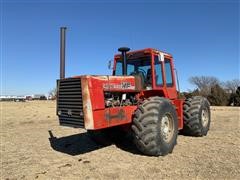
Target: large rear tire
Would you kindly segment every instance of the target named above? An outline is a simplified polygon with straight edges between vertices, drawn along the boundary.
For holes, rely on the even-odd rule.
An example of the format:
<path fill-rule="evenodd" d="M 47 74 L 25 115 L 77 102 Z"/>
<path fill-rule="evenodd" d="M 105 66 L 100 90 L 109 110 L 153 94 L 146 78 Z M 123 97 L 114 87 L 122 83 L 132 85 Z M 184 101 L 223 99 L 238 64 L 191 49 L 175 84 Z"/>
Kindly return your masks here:
<path fill-rule="evenodd" d="M 207 99 L 203 97 L 199 96 L 194 96 L 196 97 L 189 98 L 185 100 L 183 108 L 184 110 L 184 126 L 182 132 L 182 134 L 193 136 L 201 137 L 202 136 L 206 136 L 209 130 L 211 120 L 210 109 L 210 105 Z"/>
<path fill-rule="evenodd" d="M 142 104 L 138 106 L 137 110 L 135 112 L 132 125 L 133 136 L 134 142 L 138 149 L 144 154 L 154 156 L 162 156 L 172 152 L 177 140 L 178 130 L 178 123 L 176 111 L 170 101 L 164 98 L 160 97 L 152 97 L 145 100 Z"/>

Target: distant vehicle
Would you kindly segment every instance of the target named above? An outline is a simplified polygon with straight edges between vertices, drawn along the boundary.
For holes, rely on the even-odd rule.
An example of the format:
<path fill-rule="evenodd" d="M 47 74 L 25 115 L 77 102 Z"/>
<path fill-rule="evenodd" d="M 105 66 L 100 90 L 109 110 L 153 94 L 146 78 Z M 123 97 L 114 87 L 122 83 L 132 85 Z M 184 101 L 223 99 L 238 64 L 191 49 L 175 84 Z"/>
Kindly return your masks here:
<path fill-rule="evenodd" d="M 25 102 L 26 101 L 26 97 L 24 96 L 18 96 L 14 98 L 14 102 Z"/>
<path fill-rule="evenodd" d="M 45 96 L 41 96 L 39 100 L 47 100 L 47 97 Z"/>
<path fill-rule="evenodd" d="M 41 94 L 37 94 L 32 96 L 32 100 L 47 100 L 47 97 L 45 95 Z"/>
<path fill-rule="evenodd" d="M 26 96 L 26 100 L 30 101 L 33 100 L 32 96 Z"/>

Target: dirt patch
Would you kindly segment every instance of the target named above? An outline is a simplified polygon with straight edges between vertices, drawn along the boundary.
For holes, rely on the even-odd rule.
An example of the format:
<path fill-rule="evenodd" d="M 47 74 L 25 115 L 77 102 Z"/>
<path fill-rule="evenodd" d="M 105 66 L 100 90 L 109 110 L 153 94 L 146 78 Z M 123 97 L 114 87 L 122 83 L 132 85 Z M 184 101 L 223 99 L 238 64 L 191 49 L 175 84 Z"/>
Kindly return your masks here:
<path fill-rule="evenodd" d="M 177 179 L 181 178 L 186 179 L 240 179 L 240 108 L 226 107 L 211 107 L 212 113 L 212 123 L 208 136 L 201 138 L 190 137 L 178 135 L 178 143 L 175 147 L 173 153 L 163 157 L 149 157 L 140 154 L 131 142 L 125 141 L 109 146 L 102 147 L 92 142 L 87 133 L 83 130 L 59 126 L 55 112 L 55 103 L 46 101 L 36 101 L 32 102 L 0 102 L 2 116 L 1 119 L 1 162 L 2 160 L 1 175 L 1 179 L 139 179 L 163 179 Z"/>

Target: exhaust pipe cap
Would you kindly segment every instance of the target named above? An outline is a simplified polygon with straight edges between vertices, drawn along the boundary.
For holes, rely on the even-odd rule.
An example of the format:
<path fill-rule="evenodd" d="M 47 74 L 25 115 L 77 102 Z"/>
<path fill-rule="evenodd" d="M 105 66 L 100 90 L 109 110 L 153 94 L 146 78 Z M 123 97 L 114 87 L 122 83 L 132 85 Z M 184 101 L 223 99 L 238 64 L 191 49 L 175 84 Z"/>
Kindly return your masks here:
<path fill-rule="evenodd" d="M 121 47 L 117 49 L 119 50 L 117 51 L 123 52 L 127 52 L 131 49 L 127 47 Z"/>

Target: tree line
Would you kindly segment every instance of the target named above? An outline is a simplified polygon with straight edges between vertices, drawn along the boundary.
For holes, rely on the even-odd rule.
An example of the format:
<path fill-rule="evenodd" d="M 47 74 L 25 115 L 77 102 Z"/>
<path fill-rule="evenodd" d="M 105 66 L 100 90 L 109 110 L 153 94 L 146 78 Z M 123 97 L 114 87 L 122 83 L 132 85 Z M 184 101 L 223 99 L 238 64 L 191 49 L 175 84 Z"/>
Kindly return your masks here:
<path fill-rule="evenodd" d="M 188 92 L 182 92 L 181 95 L 182 97 L 186 97 L 186 98 L 194 96 L 202 96 L 206 97 L 209 101 L 211 105 L 218 106 L 240 106 L 240 80 L 238 79 L 229 80 L 224 82 L 219 81 L 216 77 L 210 76 L 194 76 L 189 78 L 189 82 L 197 88 L 192 91 Z"/>

